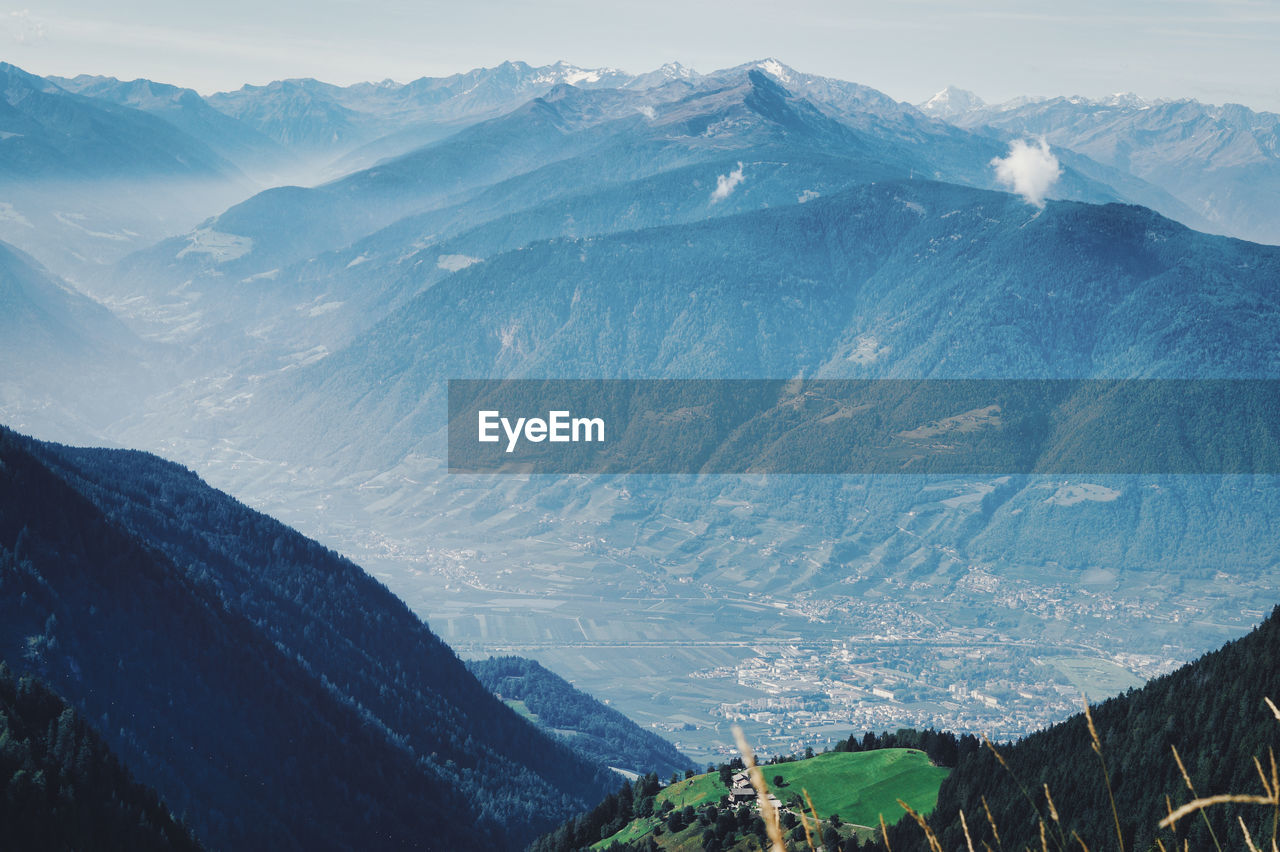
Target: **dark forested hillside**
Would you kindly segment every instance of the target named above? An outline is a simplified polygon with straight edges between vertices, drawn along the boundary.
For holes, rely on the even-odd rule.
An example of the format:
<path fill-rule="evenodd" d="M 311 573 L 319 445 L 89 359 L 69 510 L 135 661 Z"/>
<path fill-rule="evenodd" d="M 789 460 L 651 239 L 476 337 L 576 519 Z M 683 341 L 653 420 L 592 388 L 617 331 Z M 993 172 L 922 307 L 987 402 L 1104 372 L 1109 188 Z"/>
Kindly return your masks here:
<path fill-rule="evenodd" d="M 506 701 L 520 702 L 542 726 L 561 735 L 570 746 L 594 761 L 641 774 L 654 773 L 664 778 L 675 772 L 693 768 L 694 764 L 665 739 L 642 728 L 622 714 L 585 693 L 533 660 L 517 657 L 492 657 L 486 660 L 468 661 L 467 667 L 488 689 Z"/>
<path fill-rule="evenodd" d="M 1176 747 L 1199 796 L 1263 793 L 1253 759 L 1257 755 L 1269 769 L 1269 751 L 1280 748 L 1280 723 L 1264 700 L 1280 695 L 1280 607 L 1252 633 L 1144 687 L 1094 706 L 1092 713 L 1108 769 L 1126 849 L 1147 850 L 1160 838 L 1166 848 L 1213 849 L 1215 835 L 1224 848 L 1245 848 L 1237 819 L 1242 816 L 1255 840 L 1272 837 L 1274 809 L 1246 804 L 1223 804 L 1204 810 L 1207 821 L 1196 815 L 1180 820 L 1176 834 L 1157 827 L 1170 810 L 1194 798 L 1187 788 L 1171 749 Z M 1083 714 L 999 750 L 1008 769 L 986 748 L 963 761 L 943 785 L 932 821 L 946 850 L 965 848 L 958 812 L 965 812 L 975 845 L 996 844 L 983 813 L 983 798 L 990 807 L 1005 849 L 1039 844 L 1038 809 L 1049 818 L 1043 790 L 1047 784 L 1067 838 L 1078 832 L 1092 850 L 1116 849 L 1117 835 L 1104 777 Z M 928 848 L 917 827 L 903 825 L 891 845 L 895 849 Z"/>
<path fill-rule="evenodd" d="M 40 682 L 30 677 L 16 678 L 5 662 L 0 661 L 0 845 L 10 852 L 53 852 L 57 850 L 144 852 L 148 850 L 198 850 L 200 846 L 184 826 L 176 821 L 154 791 L 136 782 L 84 719 Z"/>
<path fill-rule="evenodd" d="M 545 736 L 495 699 L 405 606 L 355 565 L 205 485 L 187 470 L 141 453 L 73 449 L 34 442 L 4 430 L 0 442 L 0 653 L 49 682 L 103 731 L 110 746 L 214 847 L 242 849 L 470 848 L 515 846 L 604 794 L 612 774 Z"/>

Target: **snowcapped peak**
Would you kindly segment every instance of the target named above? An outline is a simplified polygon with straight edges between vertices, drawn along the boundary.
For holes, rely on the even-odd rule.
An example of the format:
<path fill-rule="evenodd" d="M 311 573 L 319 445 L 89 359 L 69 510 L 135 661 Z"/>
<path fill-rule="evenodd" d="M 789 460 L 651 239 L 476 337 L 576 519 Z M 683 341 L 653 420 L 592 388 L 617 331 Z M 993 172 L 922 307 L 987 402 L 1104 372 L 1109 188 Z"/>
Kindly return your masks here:
<path fill-rule="evenodd" d="M 927 114 L 941 118 L 950 118 L 984 106 L 985 102 L 976 93 L 953 86 L 948 86 L 923 103 L 919 105 L 919 109 Z"/>
<path fill-rule="evenodd" d="M 792 82 L 789 68 L 776 60 L 772 58 L 768 58 L 754 63 L 755 67 L 763 71 L 778 80 L 784 83 L 788 83 Z"/>
<path fill-rule="evenodd" d="M 563 81 L 569 84 L 576 84 L 584 82 L 592 83 L 600 81 L 601 76 L 601 72 L 597 70 L 591 70 L 576 68 L 571 68 L 564 71 L 562 75 Z"/>
<path fill-rule="evenodd" d="M 1120 92 L 1101 98 L 1090 98 L 1079 94 L 1063 99 L 1068 103 L 1079 106 L 1095 106 L 1146 109 L 1154 104 L 1131 92 Z"/>
<path fill-rule="evenodd" d="M 561 59 L 553 64 L 542 69 L 533 69 L 540 72 L 533 82 L 565 83 L 571 85 L 599 82 L 602 78 L 618 74 L 617 69 L 611 68 L 586 69 L 566 62 Z"/>
<path fill-rule="evenodd" d="M 1144 109 L 1152 105 L 1150 102 L 1132 92 L 1115 93 L 1101 101 L 1104 105 L 1119 107 L 1130 107 Z"/>
<path fill-rule="evenodd" d="M 701 76 L 695 70 L 676 61 L 670 61 L 655 69 L 635 76 L 618 73 L 619 86 L 625 88 L 643 90 L 658 88 L 671 83 L 691 81 Z"/>
<path fill-rule="evenodd" d="M 1027 106 L 1042 103 L 1049 99 L 1043 96 L 1019 96 L 998 105 L 994 108 L 1003 112 L 1007 112 Z"/>

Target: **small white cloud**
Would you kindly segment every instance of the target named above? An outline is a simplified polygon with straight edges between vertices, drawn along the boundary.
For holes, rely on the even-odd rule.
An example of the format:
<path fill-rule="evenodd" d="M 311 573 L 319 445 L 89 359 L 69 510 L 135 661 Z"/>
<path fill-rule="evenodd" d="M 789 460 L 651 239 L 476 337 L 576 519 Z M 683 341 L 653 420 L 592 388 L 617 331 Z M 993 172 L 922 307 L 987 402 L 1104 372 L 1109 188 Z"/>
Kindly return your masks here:
<path fill-rule="evenodd" d="M 1030 203 L 1043 208 L 1046 195 L 1061 176 L 1062 169 L 1056 156 L 1052 154 L 1046 141 L 1042 138 L 1035 144 L 1019 138 L 1011 142 L 1008 155 L 1003 158 L 994 158 L 990 164 L 995 168 L 997 180 Z"/>
<path fill-rule="evenodd" d="M 717 185 L 711 196 L 711 202 L 716 203 L 727 198 L 744 179 L 742 162 L 738 162 L 737 168 L 727 175 L 718 175 L 717 180 Z"/>
<path fill-rule="evenodd" d="M 637 107 L 637 110 L 649 120 L 654 120 L 656 116 L 656 112 L 653 106 L 649 105 L 642 105 Z"/>
<path fill-rule="evenodd" d="M 28 9 L 9 12 L 4 21 L 4 28 L 12 40 L 18 44 L 31 45 L 46 38 L 46 30 L 43 22 L 33 17 Z"/>

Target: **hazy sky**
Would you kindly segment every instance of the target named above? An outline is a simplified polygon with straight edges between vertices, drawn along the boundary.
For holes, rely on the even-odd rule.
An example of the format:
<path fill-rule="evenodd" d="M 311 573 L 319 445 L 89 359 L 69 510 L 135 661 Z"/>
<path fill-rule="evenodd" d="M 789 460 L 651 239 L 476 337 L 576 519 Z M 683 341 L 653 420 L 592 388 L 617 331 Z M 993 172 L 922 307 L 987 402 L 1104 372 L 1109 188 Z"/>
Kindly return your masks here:
<path fill-rule="evenodd" d="M 1079 0 L 1075 2 L 903 0 L 873 3 L 856 0 L 533 0 L 309 0 L 222 0 L 200 3 L 166 0 L 44 0 L 32 7 L 0 1 L 0 57 L 40 75 L 88 73 L 157 79 L 209 92 L 286 77 L 311 76 L 337 83 L 444 75 L 515 58 L 539 65 L 562 59 L 583 66 L 607 65 L 638 73 L 674 59 L 704 72 L 771 55 L 797 69 L 870 84 L 901 100 L 920 101 L 948 83 L 971 89 L 991 102 L 1022 94 L 1098 96 L 1128 90 L 1147 97 L 1190 97 L 1280 111 L 1280 2 L 1274 0 Z"/>

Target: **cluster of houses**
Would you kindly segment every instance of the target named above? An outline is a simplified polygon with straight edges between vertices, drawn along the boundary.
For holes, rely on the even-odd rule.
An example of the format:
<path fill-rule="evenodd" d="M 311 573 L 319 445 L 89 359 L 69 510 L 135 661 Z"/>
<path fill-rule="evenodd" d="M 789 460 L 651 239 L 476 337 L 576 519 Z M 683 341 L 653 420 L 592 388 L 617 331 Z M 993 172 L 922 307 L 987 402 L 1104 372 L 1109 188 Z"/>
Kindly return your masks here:
<path fill-rule="evenodd" d="M 739 770 L 733 774 L 730 792 L 730 802 L 734 804 L 757 802 L 758 798 L 757 792 L 751 784 L 749 775 L 746 770 Z M 770 792 L 768 799 L 776 810 L 781 810 L 782 802 Z"/>

